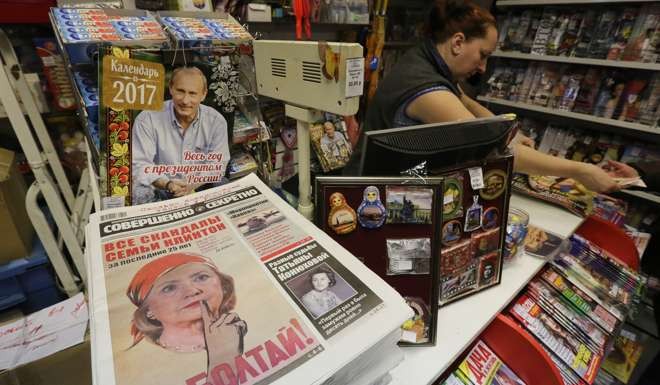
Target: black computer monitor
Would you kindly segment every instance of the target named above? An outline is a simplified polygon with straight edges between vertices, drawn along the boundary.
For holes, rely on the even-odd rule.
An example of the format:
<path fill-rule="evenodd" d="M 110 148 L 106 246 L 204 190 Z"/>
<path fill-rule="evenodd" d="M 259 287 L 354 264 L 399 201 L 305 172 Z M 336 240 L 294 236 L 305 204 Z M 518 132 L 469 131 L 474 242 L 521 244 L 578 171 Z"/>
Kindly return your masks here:
<path fill-rule="evenodd" d="M 426 161 L 426 168 L 430 176 L 437 170 L 447 169 L 457 165 L 484 159 L 494 152 L 503 153 L 514 132 L 513 128 L 516 118 L 515 114 L 506 114 L 493 117 L 473 119 L 459 122 L 429 124 L 366 132 L 363 142 L 360 175 L 369 176 L 397 176 L 401 173 Z"/>

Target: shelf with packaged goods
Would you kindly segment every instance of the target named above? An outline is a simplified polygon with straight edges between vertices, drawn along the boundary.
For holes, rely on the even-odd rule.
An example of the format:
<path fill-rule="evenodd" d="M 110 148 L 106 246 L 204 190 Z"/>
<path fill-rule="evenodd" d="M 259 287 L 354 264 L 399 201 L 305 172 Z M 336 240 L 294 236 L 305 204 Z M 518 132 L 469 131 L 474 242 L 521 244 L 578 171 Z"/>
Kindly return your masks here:
<path fill-rule="evenodd" d="M 491 55 L 492 57 L 525 60 L 541 61 L 585 65 L 622 68 L 655 71 L 660 71 L 660 63 L 650 63 L 630 61 L 623 61 L 573 57 L 544 55 L 540 55 L 511 51 L 503 51 L 497 50 Z"/>
<path fill-rule="evenodd" d="M 535 6 L 558 5 L 567 5 L 590 4 L 588 5 L 596 4 L 635 3 L 653 2 L 658 0 L 541 0 L 543 1 L 535 0 L 501 0 L 494 3 L 497 7 L 520 6 Z"/>
<path fill-rule="evenodd" d="M 660 127 L 652 127 L 647 125 L 594 116 L 585 114 L 562 110 L 524 103 L 517 102 L 496 98 L 481 96 L 476 97 L 480 102 L 484 103 L 513 108 L 518 110 L 531 111 L 554 116 L 567 118 L 584 122 L 592 123 L 634 131 L 650 134 L 657 135 L 657 140 L 660 141 Z M 624 131 L 620 134 L 626 134 Z"/>
<path fill-rule="evenodd" d="M 625 189 L 620 191 L 623 192 L 621 193 L 628 195 L 643 199 L 652 202 L 656 204 L 660 204 L 660 196 L 645 191 L 637 190 Z"/>

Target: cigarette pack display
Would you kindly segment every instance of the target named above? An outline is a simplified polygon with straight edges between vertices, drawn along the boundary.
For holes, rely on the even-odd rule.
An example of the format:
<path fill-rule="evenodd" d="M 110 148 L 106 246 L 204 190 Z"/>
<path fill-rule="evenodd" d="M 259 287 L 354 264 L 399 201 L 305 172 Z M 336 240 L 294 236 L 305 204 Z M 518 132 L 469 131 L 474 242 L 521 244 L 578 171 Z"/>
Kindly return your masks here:
<path fill-rule="evenodd" d="M 642 100 L 642 96 L 648 85 L 648 78 L 639 76 L 627 82 L 617 107 L 612 117 L 619 120 L 624 121 L 635 122 L 639 120 L 639 114 Z"/>
<path fill-rule="evenodd" d="M 584 380 L 589 384 L 592 384 L 594 380 L 603 357 L 601 354 L 597 354 L 591 351 L 587 346 L 576 339 L 563 327 L 558 323 L 546 312 L 530 297 L 526 294 L 522 294 L 509 309 L 509 312 L 528 330 L 538 339 L 559 357 L 562 361 L 570 367 Z"/>
<path fill-rule="evenodd" d="M 591 58 L 601 59 L 605 59 L 609 50 L 617 24 L 617 12 L 613 10 L 605 10 L 599 17 L 595 25 L 593 36 L 593 38 L 590 43 L 587 52 L 587 56 Z"/>
<path fill-rule="evenodd" d="M 617 20 L 617 24 L 612 41 L 607 54 L 606 59 L 611 60 L 618 60 L 623 52 L 633 31 L 633 29 L 637 15 L 637 8 L 625 8 Z"/>
<path fill-rule="evenodd" d="M 556 50 L 556 54 L 562 56 L 570 56 L 573 51 L 577 45 L 581 29 L 584 19 L 585 15 L 584 11 L 581 10 L 574 13 L 569 14 L 569 18 L 567 27 L 563 37 L 557 49 Z"/>
<path fill-rule="evenodd" d="M 511 49 L 518 51 L 522 50 L 523 43 L 530 30 L 531 25 L 532 27 L 533 20 L 536 16 L 537 12 L 534 10 L 529 9 L 523 11 L 520 17 L 519 22 L 512 37 L 511 42 Z"/>
<path fill-rule="evenodd" d="M 620 71 L 614 70 L 612 71 L 608 71 L 601 81 L 601 87 L 595 103 L 593 114 L 596 116 L 607 118 L 612 118 L 614 114 L 617 105 L 625 87 L 626 80 L 624 74 Z"/>
<path fill-rule="evenodd" d="M 621 56 L 621 60 L 633 61 L 656 62 L 657 52 L 654 51 L 659 42 L 653 37 L 656 33 L 660 35 L 660 5 L 656 4 L 650 4 L 642 7 L 637 18 L 630 37 L 626 46 Z"/>
<path fill-rule="evenodd" d="M 642 101 L 640 105 L 639 114 L 639 119 L 640 123 L 654 126 L 660 117 L 660 74 L 656 73 L 646 89 L 642 97 Z"/>
<path fill-rule="evenodd" d="M 601 77 L 601 69 L 597 68 L 589 68 L 584 76 L 580 85 L 580 88 L 576 96 L 574 103 L 573 111 L 587 114 L 591 114 L 594 109 L 596 98 L 598 94 Z"/>
<path fill-rule="evenodd" d="M 555 66 L 544 66 L 535 88 L 536 92 L 532 101 L 533 104 L 541 106 L 547 107 L 553 96 L 553 91 L 560 78 L 560 69 Z"/>
<path fill-rule="evenodd" d="M 540 22 L 542 13 L 535 9 L 536 10 L 532 10 L 530 25 L 526 33 L 521 42 L 520 51 L 524 53 L 530 53 Z"/>
<path fill-rule="evenodd" d="M 560 46 L 564 39 L 570 22 L 571 15 L 567 13 L 561 13 L 556 20 L 551 34 L 547 44 L 546 55 L 558 55 Z"/>
<path fill-rule="evenodd" d="M 508 35 L 509 26 L 511 25 L 511 21 L 513 17 L 513 12 L 510 12 L 506 14 L 499 14 L 497 17 L 498 33 L 498 37 L 497 48 L 502 49 L 503 46 L 505 46 L 505 41 Z"/>
<path fill-rule="evenodd" d="M 505 34 L 503 41 L 501 42 L 500 49 L 505 51 L 514 49 L 514 42 L 518 33 L 518 29 L 520 28 L 521 14 L 515 11 L 509 15 L 509 25 Z"/>
<path fill-rule="evenodd" d="M 527 67 L 525 71 L 522 84 L 520 85 L 516 99 L 511 99 L 512 101 L 521 102 L 525 102 L 530 92 L 530 88 L 534 79 L 539 66 L 537 62 L 531 62 Z"/>
<path fill-rule="evenodd" d="M 470 381 L 473 385 L 492 385 L 505 384 L 526 385 L 481 339 L 479 340 L 460 364 L 458 370 L 462 372 Z"/>
<path fill-rule="evenodd" d="M 583 78 L 582 74 L 576 73 L 578 74 L 565 75 L 568 79 L 566 86 L 564 89 L 558 104 L 558 109 L 570 111 L 573 110 L 574 105 L 580 90 Z"/>
<path fill-rule="evenodd" d="M 526 74 L 526 66 L 522 65 L 522 63 L 514 63 L 513 72 L 513 78 L 507 97 L 508 100 L 516 101 L 520 98 L 522 89 Z"/>
<path fill-rule="evenodd" d="M 547 52 L 547 48 L 558 17 L 558 13 L 557 9 L 551 8 L 546 8 L 543 13 L 531 48 L 531 53 L 541 55 L 545 55 Z"/>
<path fill-rule="evenodd" d="M 584 17 L 581 22 L 578 34 L 577 42 L 571 53 L 571 56 L 584 57 L 588 56 L 588 50 L 591 43 L 595 36 L 596 23 L 599 16 L 599 14 L 596 10 L 590 9 L 585 12 Z"/>

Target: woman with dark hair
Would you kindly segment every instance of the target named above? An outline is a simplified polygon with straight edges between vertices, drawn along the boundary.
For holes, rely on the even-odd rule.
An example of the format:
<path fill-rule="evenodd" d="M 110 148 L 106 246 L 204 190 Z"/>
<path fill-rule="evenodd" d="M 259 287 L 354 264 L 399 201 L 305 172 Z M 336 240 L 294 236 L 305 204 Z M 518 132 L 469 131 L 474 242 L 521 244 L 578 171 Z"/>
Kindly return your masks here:
<path fill-rule="evenodd" d="M 364 126 L 364 131 L 386 129 L 421 124 L 447 122 L 493 116 L 491 112 L 463 92 L 458 82 L 485 71 L 488 58 L 496 48 L 498 37 L 495 19 L 488 11 L 467 0 L 435 0 L 432 5 L 426 25 L 426 37 L 423 42 L 405 54 L 380 83 L 367 111 Z M 512 143 L 515 158 L 513 170 L 532 175 L 549 175 L 575 178 L 594 191 L 609 191 L 617 189 L 616 181 L 595 165 L 562 159 L 541 153 L 529 147 L 533 141 L 519 134 Z"/>
<path fill-rule="evenodd" d="M 309 283 L 312 289 L 302 296 L 301 300 L 306 308 L 315 318 L 321 316 L 341 303 L 340 299 L 330 288 L 336 284 L 336 279 L 333 271 L 323 266 L 315 269 L 309 274 Z"/>

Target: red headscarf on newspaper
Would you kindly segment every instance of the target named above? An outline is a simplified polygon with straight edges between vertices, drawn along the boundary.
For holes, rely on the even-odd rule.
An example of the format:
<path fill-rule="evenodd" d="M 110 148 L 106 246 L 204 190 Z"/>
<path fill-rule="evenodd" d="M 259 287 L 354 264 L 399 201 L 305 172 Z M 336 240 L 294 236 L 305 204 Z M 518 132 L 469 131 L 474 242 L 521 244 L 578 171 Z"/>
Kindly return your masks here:
<path fill-rule="evenodd" d="M 219 276 L 221 275 L 217 268 L 212 262 L 205 258 L 194 254 L 182 253 L 173 253 L 157 259 L 143 266 L 135 275 L 129 285 L 126 293 L 128 297 L 135 306 L 139 308 L 142 304 L 149 294 L 155 282 L 159 277 L 180 266 L 190 263 L 201 263 L 213 269 Z M 133 320 L 132 322 L 131 329 L 131 334 L 133 337 L 133 346 L 144 338 L 143 333 L 139 331 Z"/>

